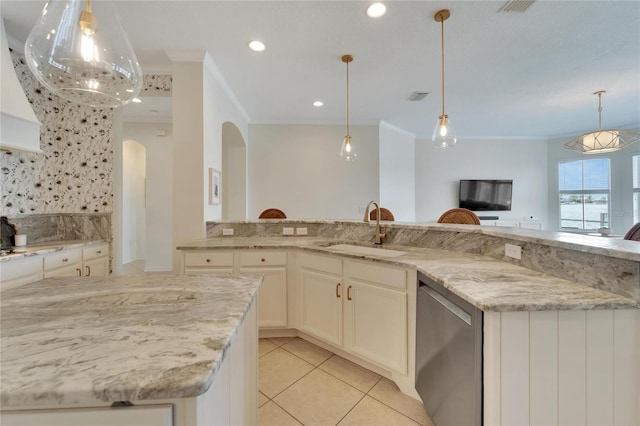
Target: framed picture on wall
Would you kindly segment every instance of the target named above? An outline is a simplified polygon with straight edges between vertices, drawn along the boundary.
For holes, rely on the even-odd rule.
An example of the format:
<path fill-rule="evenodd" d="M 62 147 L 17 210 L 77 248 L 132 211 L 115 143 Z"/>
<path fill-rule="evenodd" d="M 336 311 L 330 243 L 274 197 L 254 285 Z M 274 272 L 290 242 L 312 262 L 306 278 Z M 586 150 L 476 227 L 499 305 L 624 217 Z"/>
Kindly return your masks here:
<path fill-rule="evenodd" d="M 209 204 L 212 205 L 220 204 L 221 179 L 221 175 L 219 171 L 213 168 L 209 168 Z"/>

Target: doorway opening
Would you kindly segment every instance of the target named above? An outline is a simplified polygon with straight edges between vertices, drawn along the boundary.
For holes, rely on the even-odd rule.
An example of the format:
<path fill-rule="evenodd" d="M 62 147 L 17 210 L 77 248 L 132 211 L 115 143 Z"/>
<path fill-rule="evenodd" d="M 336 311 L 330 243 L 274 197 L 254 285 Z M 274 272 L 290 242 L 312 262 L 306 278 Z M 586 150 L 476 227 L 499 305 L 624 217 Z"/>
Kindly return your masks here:
<path fill-rule="evenodd" d="M 145 146 L 134 140 L 123 140 L 123 173 L 122 180 L 123 184 L 122 211 L 122 262 L 125 268 L 144 271 L 146 244 L 146 150 Z"/>

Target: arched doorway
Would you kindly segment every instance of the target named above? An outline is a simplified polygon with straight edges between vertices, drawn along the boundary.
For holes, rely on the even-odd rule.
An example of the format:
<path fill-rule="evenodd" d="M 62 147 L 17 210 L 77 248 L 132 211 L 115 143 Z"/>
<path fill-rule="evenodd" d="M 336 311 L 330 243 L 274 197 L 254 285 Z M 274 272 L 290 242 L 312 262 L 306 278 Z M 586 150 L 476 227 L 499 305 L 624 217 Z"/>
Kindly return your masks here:
<path fill-rule="evenodd" d="M 229 122 L 224 122 L 222 127 L 222 220 L 233 219 L 239 220 L 246 219 L 246 208 L 247 204 L 246 197 L 246 143 L 241 133 L 234 123 Z"/>
<path fill-rule="evenodd" d="M 128 264 L 139 261 L 144 269 L 146 232 L 146 147 L 135 140 L 124 140 L 122 149 L 123 157 L 123 165 L 122 186 L 123 190 L 122 199 L 122 264 Z"/>

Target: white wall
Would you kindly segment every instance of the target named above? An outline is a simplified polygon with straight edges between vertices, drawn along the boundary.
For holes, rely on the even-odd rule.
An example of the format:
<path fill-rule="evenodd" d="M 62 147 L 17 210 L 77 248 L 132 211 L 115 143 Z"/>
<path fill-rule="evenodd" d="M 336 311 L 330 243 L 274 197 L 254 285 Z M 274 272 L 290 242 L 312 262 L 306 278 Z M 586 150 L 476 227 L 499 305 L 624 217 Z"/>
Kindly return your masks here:
<path fill-rule="evenodd" d="M 292 218 L 362 219 L 363 212 L 358 208 L 366 206 L 367 201 L 379 199 L 378 142 L 378 126 L 351 126 L 351 134 L 354 146 L 359 154 L 356 162 L 348 163 L 338 156 L 346 130 L 344 125 L 249 125 L 247 170 L 248 176 L 248 219 L 256 219 L 263 210 L 269 208 L 279 208 Z"/>
<path fill-rule="evenodd" d="M 242 220 L 247 218 L 247 191 L 246 158 L 247 152 L 245 142 L 237 127 L 233 124 L 229 122 L 224 122 L 222 129 L 223 133 L 222 138 L 222 147 L 223 159 L 222 168 L 223 172 L 222 177 L 222 218 L 227 219 Z"/>
<path fill-rule="evenodd" d="M 144 258 L 145 242 L 145 173 L 145 149 L 143 145 L 133 140 L 124 140 L 123 145 L 123 219 L 122 262 L 125 263 Z"/>
<path fill-rule="evenodd" d="M 205 95 L 203 101 L 204 132 L 203 137 L 203 167 L 204 173 L 203 178 L 204 221 L 218 220 L 222 218 L 223 207 L 221 204 L 213 205 L 208 205 L 208 168 L 218 169 L 226 179 L 229 179 L 228 173 L 223 170 L 223 123 L 232 123 L 240 133 L 240 138 L 246 140 L 248 133 L 248 116 L 234 97 L 230 90 L 226 90 L 226 83 L 210 56 L 206 55 L 204 60 L 203 91 Z M 231 178 L 236 177 L 231 173 Z"/>
<path fill-rule="evenodd" d="M 559 230 L 558 165 L 560 161 L 599 158 L 610 158 L 610 164 L 611 191 L 610 198 L 611 206 L 610 223 L 614 234 L 623 235 L 633 226 L 633 193 L 632 170 L 632 155 L 640 155 L 640 142 L 616 152 L 598 155 L 586 155 L 564 148 L 564 144 L 576 136 L 569 136 L 562 138 L 554 138 L 548 142 L 548 151 L 549 177 L 548 184 L 549 226 L 550 230 Z M 640 129 L 636 129 L 632 132 L 640 132 Z"/>
<path fill-rule="evenodd" d="M 455 146 L 446 150 L 435 149 L 429 139 L 416 139 L 416 222 L 436 221 L 443 212 L 449 209 L 458 207 L 459 179 L 513 179 L 512 211 L 483 212 L 479 215 L 497 215 L 502 220 L 512 219 L 521 220 L 532 216 L 537 220 L 541 220 L 546 230 L 548 221 L 547 172 L 547 140 L 495 140 L 467 139 L 459 140 Z"/>
<path fill-rule="evenodd" d="M 146 214 L 144 222 L 146 222 L 146 231 L 142 246 L 145 250 L 139 257 L 145 259 L 145 271 L 169 271 L 172 267 L 171 261 L 172 245 L 171 230 L 172 212 L 171 206 L 172 198 L 172 181 L 173 177 L 172 162 L 172 141 L 171 124 L 163 123 L 123 123 L 123 135 L 125 139 L 135 140 L 144 146 L 146 154 Z M 165 136 L 156 136 L 157 129 L 165 132 Z"/>
<path fill-rule="evenodd" d="M 381 122 L 379 129 L 379 148 L 380 200 L 381 206 L 391 210 L 396 221 L 409 222 L 415 222 L 415 199 L 416 195 L 415 188 L 416 179 L 415 174 L 415 135 L 385 122 Z"/>

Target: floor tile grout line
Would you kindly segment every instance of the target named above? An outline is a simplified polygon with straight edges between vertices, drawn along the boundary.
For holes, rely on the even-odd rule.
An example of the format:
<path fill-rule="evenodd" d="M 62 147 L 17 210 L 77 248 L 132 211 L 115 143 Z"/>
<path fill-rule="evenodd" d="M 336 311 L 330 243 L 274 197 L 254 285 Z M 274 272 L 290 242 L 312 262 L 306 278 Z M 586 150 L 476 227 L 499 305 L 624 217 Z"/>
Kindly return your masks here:
<path fill-rule="evenodd" d="M 402 412 L 390 405 L 379 399 L 374 396 L 367 393 L 367 395 L 376 401 L 384 405 L 394 411 L 409 419 L 419 425 L 422 425 L 422 423 L 416 420 L 409 416 L 405 413 Z"/>
<path fill-rule="evenodd" d="M 360 399 L 354 404 L 336 424 L 335 426 L 337 426 L 352 412 L 355 408 L 367 395 L 365 392 Z"/>
<path fill-rule="evenodd" d="M 275 405 L 281 409 L 286 413 L 293 418 L 299 423 L 303 426 L 306 426 L 300 419 L 296 418 L 293 414 L 288 411 L 283 407 L 277 403 L 278 402 L 272 400 L 272 401 Z"/>
<path fill-rule="evenodd" d="M 301 380 L 315 370 L 317 367 L 307 361 L 303 360 L 305 362 L 313 367 L 310 371 L 306 373 L 288 386 L 278 393 L 272 398 L 269 399 L 273 400 L 292 386 Z"/>

